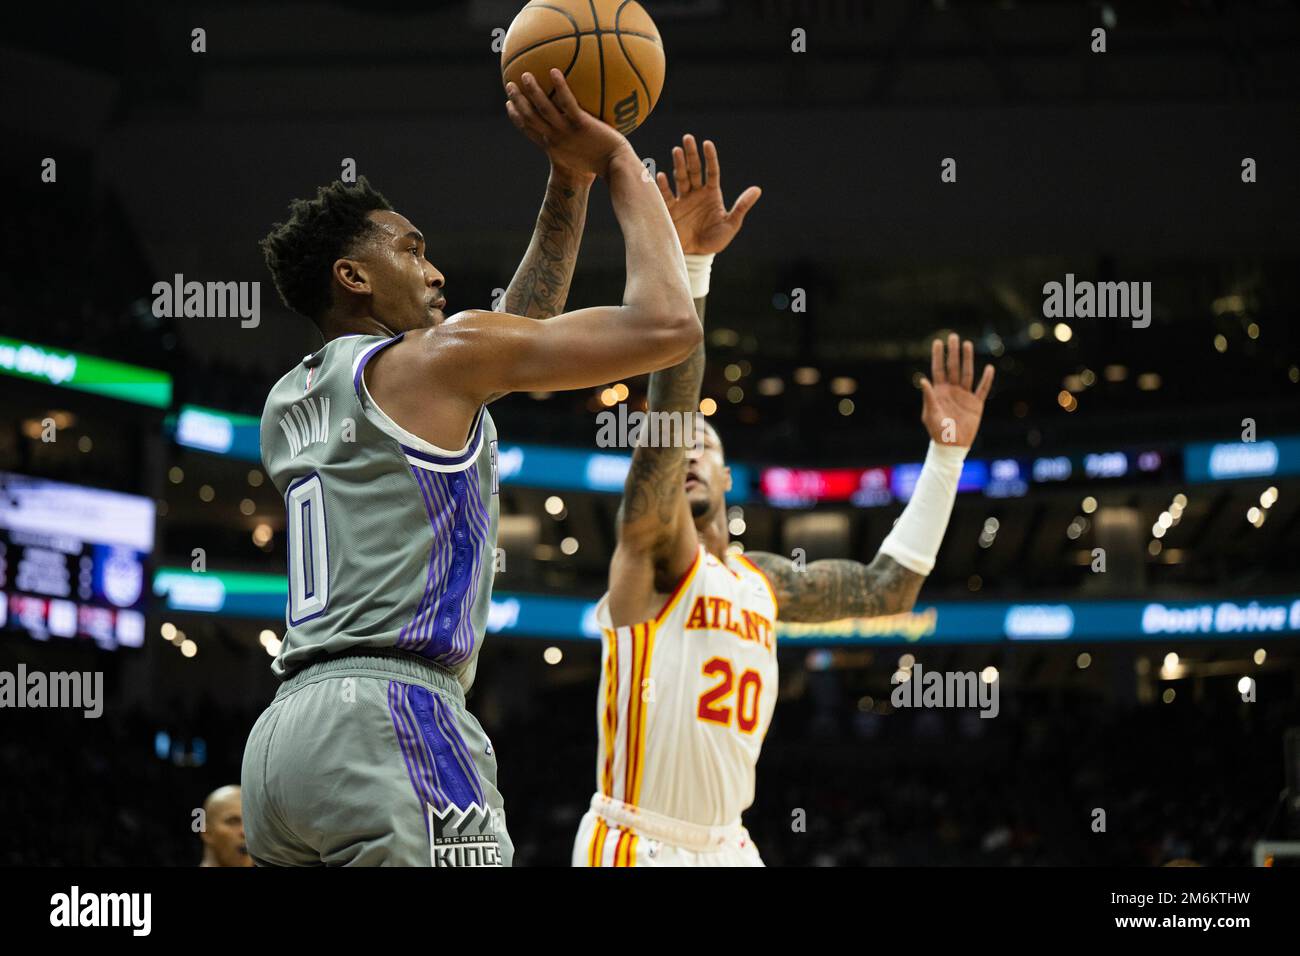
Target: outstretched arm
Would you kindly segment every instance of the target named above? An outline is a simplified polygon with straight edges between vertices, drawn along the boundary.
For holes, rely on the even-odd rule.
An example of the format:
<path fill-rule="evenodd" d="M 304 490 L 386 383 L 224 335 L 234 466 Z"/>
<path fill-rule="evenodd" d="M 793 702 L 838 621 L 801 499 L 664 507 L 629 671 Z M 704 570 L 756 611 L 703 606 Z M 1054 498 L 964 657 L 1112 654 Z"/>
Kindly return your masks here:
<path fill-rule="evenodd" d="M 810 562 L 804 570 L 799 570 L 792 560 L 766 552 L 746 552 L 745 556 L 766 574 L 776 594 L 780 619 L 784 621 L 805 622 L 828 621 L 851 617 L 875 617 L 905 612 L 913 607 L 926 575 L 909 570 L 887 555 L 880 552 L 869 565 L 843 558 Z"/>
<path fill-rule="evenodd" d="M 684 442 L 646 444 L 647 433 L 656 428 L 656 437 L 677 437 L 693 443 L 699 439 L 694 430 L 705 364 L 705 351 L 702 342 L 683 362 L 650 375 L 648 411 L 673 415 L 668 421 L 682 424 L 680 430 L 658 428 L 653 418 L 647 425 L 633 455 L 618 516 L 619 541 L 610 565 L 610 613 L 615 625 L 644 621 L 656 592 L 668 591 L 689 568 L 699 544 L 684 486 L 688 460 Z M 704 143 L 705 165 L 702 169 L 695 139 L 688 134 L 673 151 L 676 194 L 662 172 L 656 178 L 674 224 L 687 262 L 696 314 L 703 323 L 711 258 L 728 245 L 761 193 L 755 186 L 742 193 L 729 213 L 723 205 L 717 152 L 711 140 Z"/>
<path fill-rule="evenodd" d="M 958 335 L 949 335 L 946 366 L 942 341 L 936 340 L 932 347 L 932 378 L 922 380 L 923 402 L 922 420 L 932 439 L 925 463 L 909 503 L 870 565 L 848 560 L 815 560 L 802 571 L 789 559 L 769 553 L 751 552 L 745 555 L 767 574 L 777 595 L 781 620 L 811 622 L 895 614 L 911 610 L 925 579 L 932 570 L 951 512 L 964 459 L 976 434 L 993 378 L 992 365 L 985 368 L 978 386 L 973 388 L 973 344 L 967 340 L 958 350 Z"/>

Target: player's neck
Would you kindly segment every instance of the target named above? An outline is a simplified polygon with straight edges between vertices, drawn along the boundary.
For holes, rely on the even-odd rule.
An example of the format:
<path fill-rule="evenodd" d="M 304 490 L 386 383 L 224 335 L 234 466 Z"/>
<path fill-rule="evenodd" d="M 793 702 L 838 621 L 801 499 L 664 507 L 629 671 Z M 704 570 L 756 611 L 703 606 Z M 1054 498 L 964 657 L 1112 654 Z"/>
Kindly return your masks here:
<path fill-rule="evenodd" d="M 726 524 L 724 509 L 719 509 L 711 515 L 703 516 L 696 521 L 697 533 L 706 550 L 720 561 L 725 561 L 729 539 L 729 534 Z"/>
<path fill-rule="evenodd" d="M 325 342 L 348 335 L 372 335 L 390 337 L 396 334 L 371 315 L 338 316 L 331 314 L 325 317 L 320 326 Z"/>

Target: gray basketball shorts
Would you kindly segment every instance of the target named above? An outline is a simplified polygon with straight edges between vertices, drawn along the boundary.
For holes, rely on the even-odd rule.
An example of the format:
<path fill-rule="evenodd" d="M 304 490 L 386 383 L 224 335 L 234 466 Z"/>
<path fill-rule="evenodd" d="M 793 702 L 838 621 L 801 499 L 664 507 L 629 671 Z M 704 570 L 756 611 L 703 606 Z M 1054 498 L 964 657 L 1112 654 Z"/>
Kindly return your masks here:
<path fill-rule="evenodd" d="M 272 866 L 509 866 L 514 850 L 507 831 L 493 748 L 477 720 L 465 709 L 463 692 L 452 674 L 408 654 L 341 655 L 309 665 L 286 680 L 252 729 L 245 750 L 242 769 L 243 818 L 249 853 L 258 864 Z"/>

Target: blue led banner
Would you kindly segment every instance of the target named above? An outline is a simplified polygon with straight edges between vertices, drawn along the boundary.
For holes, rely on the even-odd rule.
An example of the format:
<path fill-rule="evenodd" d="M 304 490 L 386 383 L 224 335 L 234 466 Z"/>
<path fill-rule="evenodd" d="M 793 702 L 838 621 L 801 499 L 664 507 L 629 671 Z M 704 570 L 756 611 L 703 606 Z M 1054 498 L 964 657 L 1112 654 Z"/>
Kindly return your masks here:
<path fill-rule="evenodd" d="M 1169 639 L 1290 637 L 1300 635 L 1300 594 L 1280 596 L 1189 601 L 1083 601 L 1031 604 L 996 602 L 945 602 L 920 606 L 912 614 L 811 624 L 777 623 L 778 638 L 784 642 L 812 645 L 865 644 L 1046 643 Z M 155 574 L 154 591 L 168 610 L 265 619 L 283 619 L 287 590 L 283 576 L 225 572 L 198 573 L 166 567 Z M 555 639 L 598 638 L 594 601 L 582 598 L 497 591 L 493 596 L 487 627 L 489 633 Z"/>
<path fill-rule="evenodd" d="M 1185 452 L 1185 464 L 1187 480 L 1193 482 L 1204 482 L 1221 480 L 1291 476 L 1300 474 L 1300 435 L 1252 442 L 1212 443 L 1195 443 L 1187 446 Z"/>

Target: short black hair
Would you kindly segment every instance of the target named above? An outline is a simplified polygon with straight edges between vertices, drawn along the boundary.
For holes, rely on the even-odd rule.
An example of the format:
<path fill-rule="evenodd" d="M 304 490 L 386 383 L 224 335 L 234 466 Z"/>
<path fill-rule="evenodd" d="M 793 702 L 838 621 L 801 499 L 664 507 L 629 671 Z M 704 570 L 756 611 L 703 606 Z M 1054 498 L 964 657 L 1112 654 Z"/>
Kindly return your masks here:
<path fill-rule="evenodd" d="M 371 211 L 393 209 L 385 197 L 371 187 L 364 175 L 351 185 L 337 180 L 325 187 L 319 187 L 314 200 L 295 199 L 289 204 L 290 216 L 286 222 L 276 223 L 259 244 L 282 301 L 287 307 L 319 324 L 331 303 L 331 272 L 334 261 L 354 251 L 358 242 L 378 229 L 367 217 Z"/>

